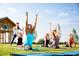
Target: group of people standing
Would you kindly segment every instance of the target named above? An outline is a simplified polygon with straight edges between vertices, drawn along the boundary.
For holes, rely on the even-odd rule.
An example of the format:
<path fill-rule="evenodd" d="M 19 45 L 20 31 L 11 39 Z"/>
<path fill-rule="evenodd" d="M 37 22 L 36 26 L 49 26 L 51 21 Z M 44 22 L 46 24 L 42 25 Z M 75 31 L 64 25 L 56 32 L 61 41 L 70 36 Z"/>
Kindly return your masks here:
<path fill-rule="evenodd" d="M 24 48 L 24 50 L 31 50 L 32 48 L 33 41 L 35 38 L 35 36 L 34 35 L 37 22 L 37 19 L 38 15 L 36 15 L 35 24 L 33 27 L 31 24 L 28 24 L 28 13 L 26 11 L 26 20 L 25 33 L 26 37 L 24 43 L 23 40 L 24 29 L 22 29 L 19 27 L 19 23 L 17 22 L 15 27 L 13 28 L 14 34 L 12 41 L 11 42 L 11 46 L 16 37 L 18 37 L 18 41 L 17 46 L 21 48 Z"/>

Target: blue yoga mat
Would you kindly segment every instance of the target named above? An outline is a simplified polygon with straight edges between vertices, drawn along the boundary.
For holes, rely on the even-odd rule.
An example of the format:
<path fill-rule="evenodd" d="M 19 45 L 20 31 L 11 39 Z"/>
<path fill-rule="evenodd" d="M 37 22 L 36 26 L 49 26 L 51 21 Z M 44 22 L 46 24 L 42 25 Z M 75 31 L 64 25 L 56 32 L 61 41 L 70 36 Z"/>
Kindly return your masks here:
<path fill-rule="evenodd" d="M 16 56 L 79 56 L 79 51 L 76 51 L 72 52 L 67 52 L 55 54 L 53 53 L 44 53 L 34 54 L 36 53 L 28 54 L 20 54 L 12 53 L 9 55 Z"/>

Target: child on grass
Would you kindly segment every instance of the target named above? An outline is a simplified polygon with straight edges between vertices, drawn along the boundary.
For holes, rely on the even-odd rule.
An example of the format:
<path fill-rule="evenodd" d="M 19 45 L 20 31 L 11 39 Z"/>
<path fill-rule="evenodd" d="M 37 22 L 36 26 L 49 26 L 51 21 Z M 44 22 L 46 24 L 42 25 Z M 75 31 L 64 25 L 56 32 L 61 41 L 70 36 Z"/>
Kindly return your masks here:
<path fill-rule="evenodd" d="M 23 37 L 23 31 L 19 31 L 18 37 L 18 41 L 17 46 L 18 48 L 22 48 L 23 46 L 22 47 Z"/>
<path fill-rule="evenodd" d="M 69 37 L 69 42 L 70 43 L 66 42 L 65 41 L 66 47 L 72 47 L 72 46 L 74 43 L 74 38 L 73 34 L 70 34 Z"/>
<path fill-rule="evenodd" d="M 69 47 L 73 47 L 72 46 L 74 43 L 74 39 L 73 34 L 70 34 L 69 43 Z"/>

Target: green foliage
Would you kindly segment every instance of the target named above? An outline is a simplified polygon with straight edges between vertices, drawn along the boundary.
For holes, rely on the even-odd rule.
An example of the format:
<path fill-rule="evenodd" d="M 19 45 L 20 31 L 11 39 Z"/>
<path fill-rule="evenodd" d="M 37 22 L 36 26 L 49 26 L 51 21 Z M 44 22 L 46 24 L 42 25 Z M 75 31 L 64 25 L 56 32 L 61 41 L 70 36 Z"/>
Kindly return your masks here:
<path fill-rule="evenodd" d="M 38 44 L 43 44 L 44 43 L 44 39 L 43 38 L 39 40 Z"/>
<path fill-rule="evenodd" d="M 76 33 L 76 31 L 73 27 L 73 31 L 72 31 L 75 35 Z"/>

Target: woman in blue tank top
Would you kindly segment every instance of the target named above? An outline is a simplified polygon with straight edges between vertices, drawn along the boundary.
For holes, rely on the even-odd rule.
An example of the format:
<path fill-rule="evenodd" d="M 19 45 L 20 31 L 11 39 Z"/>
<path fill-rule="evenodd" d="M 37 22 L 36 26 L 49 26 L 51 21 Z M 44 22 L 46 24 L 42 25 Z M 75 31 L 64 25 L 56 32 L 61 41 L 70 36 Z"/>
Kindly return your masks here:
<path fill-rule="evenodd" d="M 33 40 L 35 39 L 34 34 L 37 22 L 37 14 L 36 17 L 34 28 L 31 24 L 28 24 L 28 13 L 26 13 L 27 18 L 26 19 L 26 27 L 25 27 L 26 39 L 24 43 L 24 46 L 29 46 L 31 48 L 28 50 L 32 49 Z"/>

